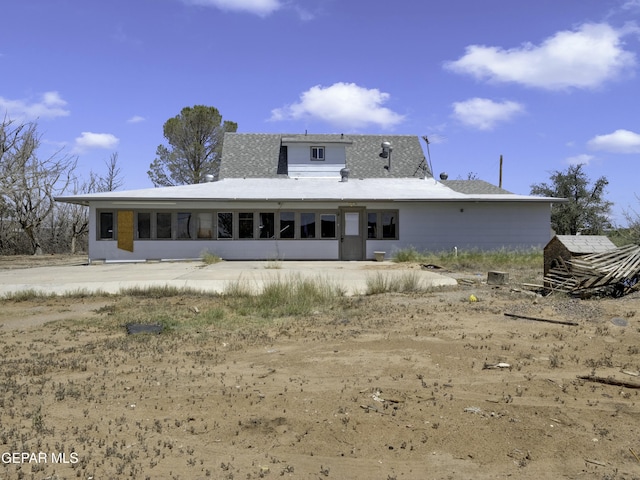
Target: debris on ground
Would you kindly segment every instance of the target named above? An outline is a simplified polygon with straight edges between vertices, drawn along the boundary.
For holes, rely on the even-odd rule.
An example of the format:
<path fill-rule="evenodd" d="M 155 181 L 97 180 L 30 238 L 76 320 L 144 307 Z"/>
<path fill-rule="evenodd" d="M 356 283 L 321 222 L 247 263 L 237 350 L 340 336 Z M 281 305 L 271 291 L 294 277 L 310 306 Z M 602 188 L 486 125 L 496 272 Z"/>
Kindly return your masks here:
<path fill-rule="evenodd" d="M 509 313 L 505 312 L 504 315 L 510 317 L 520 319 L 535 321 L 549 323 L 564 325 L 577 326 L 580 325 L 576 322 L 548 319 L 536 317 L 526 316 L 518 314 Z"/>
<path fill-rule="evenodd" d="M 500 363 L 491 364 L 485 363 L 483 366 L 483 370 L 486 369 L 500 369 L 504 368 L 511 369 L 511 365 L 509 363 L 499 362 Z"/>
<path fill-rule="evenodd" d="M 146 333 L 158 334 L 162 332 L 163 326 L 159 324 L 143 324 L 129 323 L 125 325 L 126 331 L 127 329 L 127 334 L 131 335 L 135 334 Z"/>
<path fill-rule="evenodd" d="M 563 292 L 582 297 L 589 297 L 594 295 L 619 297 L 629 294 L 637 288 L 640 277 L 640 246 L 633 244 L 604 252 L 591 254 L 568 260 L 557 258 L 555 267 L 550 270 L 544 277 L 544 284 L 549 290 Z"/>

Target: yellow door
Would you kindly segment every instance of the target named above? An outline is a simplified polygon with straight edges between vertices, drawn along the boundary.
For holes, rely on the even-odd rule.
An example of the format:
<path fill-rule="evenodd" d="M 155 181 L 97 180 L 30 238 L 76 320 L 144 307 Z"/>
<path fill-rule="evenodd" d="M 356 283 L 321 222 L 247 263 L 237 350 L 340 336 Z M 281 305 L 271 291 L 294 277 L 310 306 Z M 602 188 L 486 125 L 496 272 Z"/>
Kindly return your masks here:
<path fill-rule="evenodd" d="M 130 252 L 134 251 L 133 241 L 134 241 L 134 211 L 127 211 L 121 210 L 117 212 L 117 245 L 119 249 L 125 250 Z"/>

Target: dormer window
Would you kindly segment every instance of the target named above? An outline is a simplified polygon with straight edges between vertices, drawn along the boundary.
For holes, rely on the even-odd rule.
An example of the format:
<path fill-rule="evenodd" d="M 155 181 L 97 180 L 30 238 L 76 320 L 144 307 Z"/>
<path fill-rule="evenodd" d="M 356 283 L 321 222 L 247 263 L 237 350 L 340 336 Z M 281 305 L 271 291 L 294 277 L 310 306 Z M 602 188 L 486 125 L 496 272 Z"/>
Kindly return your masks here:
<path fill-rule="evenodd" d="M 315 146 L 311 147 L 311 160 L 314 161 L 324 161 L 325 159 L 325 147 L 318 146 Z"/>

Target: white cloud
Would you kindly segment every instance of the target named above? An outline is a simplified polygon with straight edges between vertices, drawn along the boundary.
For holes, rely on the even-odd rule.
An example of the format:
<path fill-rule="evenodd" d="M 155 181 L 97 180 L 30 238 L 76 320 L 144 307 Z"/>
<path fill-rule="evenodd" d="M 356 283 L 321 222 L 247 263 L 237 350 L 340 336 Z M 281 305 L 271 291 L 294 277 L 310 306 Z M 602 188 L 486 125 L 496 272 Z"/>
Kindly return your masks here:
<path fill-rule="evenodd" d="M 566 162 L 571 165 L 588 165 L 595 157 L 591 155 L 585 154 L 581 154 L 579 155 L 573 156 L 566 159 Z"/>
<path fill-rule="evenodd" d="M 640 0 L 627 0 L 621 7 L 622 10 L 631 10 L 640 9 Z"/>
<path fill-rule="evenodd" d="M 316 18 L 316 14 L 311 11 L 301 7 L 297 5 L 293 7 L 301 21 L 311 21 L 315 19 Z"/>
<path fill-rule="evenodd" d="M 404 116 L 382 106 L 391 96 L 387 93 L 382 92 L 377 89 L 368 89 L 352 83 L 343 83 L 339 82 L 327 87 L 317 85 L 302 93 L 299 102 L 280 108 L 272 110 L 271 120 L 284 120 L 288 119 L 297 120 L 310 118 L 320 120 L 337 127 L 356 129 L 372 124 L 385 128 L 390 128 L 404 121 Z"/>
<path fill-rule="evenodd" d="M 31 121 L 39 119 L 49 119 L 67 116 L 71 113 L 65 108 L 67 104 L 56 90 L 43 93 L 38 101 L 34 102 L 27 100 L 13 100 L 0 97 L 0 116 L 4 117 L 5 113 L 9 119 L 16 121 Z"/>
<path fill-rule="evenodd" d="M 92 149 L 113 149 L 118 145 L 119 139 L 112 134 L 104 133 L 82 132 L 80 137 L 75 138 L 74 153 L 80 153 Z"/>
<path fill-rule="evenodd" d="M 457 73 L 468 74 L 478 79 L 499 82 L 510 82 L 532 87 L 554 90 L 570 88 L 594 88 L 630 69 L 636 64 L 635 54 L 623 48 L 622 36 L 638 31 L 637 27 L 630 25 L 618 30 L 607 24 L 584 24 L 574 31 L 561 31 L 543 41 L 540 45 L 524 44 L 520 47 L 506 50 L 502 48 L 477 45 L 467 47 L 466 54 L 459 59 L 445 64 L 445 68 Z"/>
<path fill-rule="evenodd" d="M 460 122 L 471 127 L 483 130 L 490 130 L 494 128 L 497 123 L 504 122 L 509 120 L 516 115 L 525 112 L 524 106 L 516 102 L 511 101 L 495 102 L 489 99 L 481 98 L 473 98 L 462 102 L 455 102 L 453 105 L 454 112 L 453 117 Z"/>
<path fill-rule="evenodd" d="M 588 147 L 593 150 L 607 151 L 613 153 L 640 153 L 640 134 L 628 130 L 621 129 L 609 134 L 595 136 L 595 137 L 588 141 Z"/>
<path fill-rule="evenodd" d="M 128 123 L 140 123 L 146 121 L 146 118 L 138 115 L 134 115 L 134 116 L 128 119 L 127 122 Z"/>
<path fill-rule="evenodd" d="M 264 17 L 280 9 L 283 5 L 280 0 L 182 0 L 187 4 L 204 6 L 207 7 L 212 7 L 227 11 L 245 12 L 255 14 Z"/>

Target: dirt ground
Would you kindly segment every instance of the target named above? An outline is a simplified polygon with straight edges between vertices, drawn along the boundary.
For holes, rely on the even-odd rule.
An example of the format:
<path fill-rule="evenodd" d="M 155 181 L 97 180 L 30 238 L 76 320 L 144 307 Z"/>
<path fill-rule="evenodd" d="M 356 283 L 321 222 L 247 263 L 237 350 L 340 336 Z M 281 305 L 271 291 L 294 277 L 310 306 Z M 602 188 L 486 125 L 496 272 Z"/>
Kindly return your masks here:
<path fill-rule="evenodd" d="M 122 299 L 117 297 L 35 299 L 24 302 L 2 301 L 0 311 L 0 456 L 0 479 L 107 479 L 114 478 L 183 479 L 331 478 L 340 479 L 640 479 L 640 296 L 584 300 L 558 296 L 538 297 L 513 284 L 497 287 L 467 280 L 458 287 L 421 294 L 387 294 L 347 298 L 340 305 L 295 318 L 277 320 L 244 329 L 218 328 L 215 323 L 159 335 L 127 335 L 125 329 L 109 324 Z M 174 298 L 169 302 L 196 315 L 214 307 L 221 299 Z M 574 323 L 569 325 L 514 318 L 504 313 Z M 159 299 L 128 299 L 149 307 Z"/>

